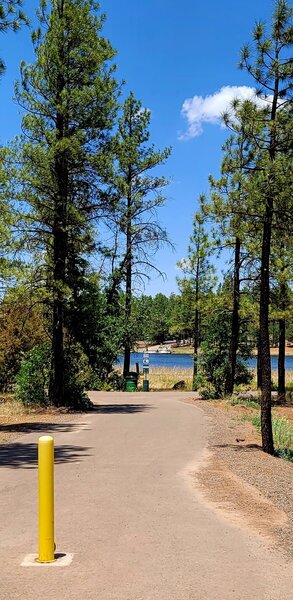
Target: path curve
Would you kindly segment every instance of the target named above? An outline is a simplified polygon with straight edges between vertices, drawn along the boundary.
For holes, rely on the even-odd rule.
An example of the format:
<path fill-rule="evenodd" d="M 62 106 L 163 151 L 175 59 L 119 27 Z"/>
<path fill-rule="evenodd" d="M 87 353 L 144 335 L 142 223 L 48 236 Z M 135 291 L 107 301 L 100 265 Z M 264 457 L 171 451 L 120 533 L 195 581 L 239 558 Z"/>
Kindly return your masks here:
<path fill-rule="evenodd" d="M 63 430 L 52 430 L 56 447 L 56 539 L 58 552 L 73 553 L 73 563 L 67 567 L 20 567 L 25 554 L 36 552 L 37 528 L 37 472 L 35 458 L 36 433 L 25 435 L 18 439 L 2 464 L 0 486 L 2 529 L 0 543 L 1 579 L 0 600 L 40 600 L 44 598 L 60 600 L 292 600 L 292 565 L 285 565 L 282 556 L 254 534 L 239 528 L 214 512 L 204 503 L 193 484 L 193 472 L 202 458 L 206 445 L 208 423 L 201 409 L 180 401 L 192 394 L 186 392 L 158 393 L 94 393 L 90 394 L 97 407 Z"/>

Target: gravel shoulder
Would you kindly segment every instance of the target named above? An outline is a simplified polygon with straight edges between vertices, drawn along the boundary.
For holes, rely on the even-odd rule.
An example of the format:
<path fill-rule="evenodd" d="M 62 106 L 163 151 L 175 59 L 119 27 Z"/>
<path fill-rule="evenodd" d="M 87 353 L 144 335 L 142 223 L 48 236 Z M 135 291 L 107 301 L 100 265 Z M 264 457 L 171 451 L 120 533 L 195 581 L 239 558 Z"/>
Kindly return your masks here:
<path fill-rule="evenodd" d="M 290 462 L 265 454 L 261 449 L 261 441 L 260 436 L 250 422 L 245 420 L 249 409 L 243 406 L 228 406 L 224 404 L 190 399 L 189 402 L 202 409 L 208 421 L 209 436 L 208 449 L 200 466 L 194 476 L 197 489 L 213 509 L 221 512 L 224 517 L 242 527 L 251 529 L 269 539 L 292 557 L 293 553 L 293 466 Z"/>

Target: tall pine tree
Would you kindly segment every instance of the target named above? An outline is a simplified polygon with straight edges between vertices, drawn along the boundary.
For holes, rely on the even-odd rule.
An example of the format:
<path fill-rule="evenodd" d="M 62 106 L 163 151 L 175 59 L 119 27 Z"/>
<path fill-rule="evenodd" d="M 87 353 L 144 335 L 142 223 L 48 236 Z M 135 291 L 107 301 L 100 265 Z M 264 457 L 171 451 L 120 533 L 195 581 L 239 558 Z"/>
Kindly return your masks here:
<path fill-rule="evenodd" d="M 262 133 L 257 140 L 263 151 L 263 161 L 264 170 L 259 182 L 262 187 L 264 202 L 261 260 L 260 303 L 259 323 L 260 337 L 259 345 L 262 373 L 261 421 L 262 445 L 264 451 L 271 454 L 274 452 L 271 418 L 271 371 L 269 325 L 270 277 L 270 266 L 272 233 L 275 213 L 278 209 L 279 193 L 276 174 L 279 166 L 279 160 L 284 143 L 284 123 L 285 107 L 289 100 L 292 87 L 292 60 L 290 52 L 293 40 L 292 16 L 293 12 L 287 0 L 277 0 L 273 16 L 271 30 L 268 35 L 262 22 L 257 24 L 253 32 L 254 47 L 255 55 L 248 45 L 243 47 L 241 59 L 241 67 L 247 70 L 257 84 L 258 94 L 267 99 L 267 108 L 262 115 L 263 120 Z M 255 133 L 251 130 L 251 134 L 255 142 Z"/>
<path fill-rule="evenodd" d="M 21 64 L 21 83 L 16 90 L 18 102 L 25 112 L 22 122 L 23 135 L 20 145 L 21 166 L 20 177 L 22 187 L 20 197 L 28 207 L 26 218 L 28 233 L 28 248 L 44 251 L 47 273 L 47 285 L 51 302 L 52 336 L 51 373 L 49 391 L 50 401 L 56 405 L 73 404 L 74 400 L 66 388 L 66 369 L 64 348 L 65 338 L 65 314 L 71 295 L 70 282 L 72 265 L 78 265 L 79 257 L 92 251 L 92 239 L 90 223 L 103 209 L 105 198 L 105 173 L 110 158 L 108 147 L 116 111 L 117 84 L 113 76 L 114 67 L 109 64 L 114 55 L 111 45 L 100 33 L 104 18 L 99 16 L 97 3 L 92 0 L 53 0 L 48 9 L 46 0 L 42 0 L 39 11 L 40 27 L 32 35 L 36 60 L 33 65 Z"/>
<path fill-rule="evenodd" d="M 132 92 L 124 103 L 122 115 L 119 120 L 118 130 L 115 146 L 115 171 L 113 177 L 113 187 L 118 200 L 117 210 L 113 213 L 114 228 L 117 233 L 117 256 L 118 260 L 113 281 L 125 283 L 125 306 L 124 365 L 124 375 L 130 370 L 130 354 L 133 341 L 131 329 L 132 296 L 135 279 L 140 279 L 147 275 L 148 269 L 160 270 L 153 264 L 153 256 L 161 244 L 169 242 L 165 231 L 160 225 L 157 219 L 156 209 L 164 204 L 165 198 L 161 190 L 169 183 L 164 177 L 151 174 L 152 170 L 164 163 L 170 154 L 170 148 L 160 151 L 156 150 L 153 145 L 147 145 L 149 138 L 150 111 L 142 108 L 141 102 L 136 100 Z M 122 243 L 122 248 L 119 244 L 119 238 Z"/>
<path fill-rule="evenodd" d="M 215 271 L 209 259 L 212 252 L 212 243 L 209 238 L 205 225 L 205 215 L 202 209 L 202 206 L 205 202 L 205 197 L 201 196 L 199 200 L 201 207 L 201 210 L 195 213 L 193 221 L 193 232 L 190 238 L 190 243 L 188 247 L 188 257 L 179 262 L 179 266 L 183 271 L 185 278 L 178 283 L 181 290 L 188 286 L 192 292 L 193 300 L 193 315 L 192 320 L 193 326 L 192 330 L 193 342 L 193 390 L 197 390 L 198 358 L 198 354 L 200 342 L 200 325 L 205 302 L 207 295 L 211 292 L 216 280 L 214 275 Z"/>

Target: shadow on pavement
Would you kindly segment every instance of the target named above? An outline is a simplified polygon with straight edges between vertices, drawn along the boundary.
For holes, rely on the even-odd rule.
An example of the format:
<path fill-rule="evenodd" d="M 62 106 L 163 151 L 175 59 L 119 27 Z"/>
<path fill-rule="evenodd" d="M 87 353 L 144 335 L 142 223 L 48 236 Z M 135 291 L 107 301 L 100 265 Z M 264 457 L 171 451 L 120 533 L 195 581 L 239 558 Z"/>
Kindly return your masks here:
<path fill-rule="evenodd" d="M 104 414 L 130 414 L 147 411 L 155 407 L 153 407 L 147 404 L 107 404 L 103 405 L 94 405 L 90 412 L 96 412 Z"/>
<path fill-rule="evenodd" d="M 32 469 L 37 467 L 38 461 L 37 443 L 22 443 L 16 442 L 14 443 L 4 444 L 0 446 L 0 467 L 21 468 Z M 71 445 L 62 445 L 60 446 L 55 446 L 54 453 L 54 460 L 55 464 L 70 463 L 79 462 L 91 454 L 86 452 L 91 448 Z"/>
<path fill-rule="evenodd" d="M 36 431 L 41 433 L 43 432 L 48 433 L 56 431 L 57 432 L 72 432 L 84 424 L 79 422 L 75 424 L 69 423 L 52 423 L 43 421 L 45 422 L 24 422 L 20 423 L 0 424 L 0 432 L 6 432 L 31 433 Z"/>

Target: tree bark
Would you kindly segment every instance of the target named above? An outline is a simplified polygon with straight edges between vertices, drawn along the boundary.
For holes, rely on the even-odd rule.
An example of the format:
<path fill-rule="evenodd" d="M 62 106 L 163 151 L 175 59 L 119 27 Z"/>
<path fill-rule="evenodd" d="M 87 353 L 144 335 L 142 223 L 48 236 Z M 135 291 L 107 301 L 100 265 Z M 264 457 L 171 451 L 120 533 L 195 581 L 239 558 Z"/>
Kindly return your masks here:
<path fill-rule="evenodd" d="M 53 259 L 54 263 L 53 270 L 53 324 L 52 347 L 52 363 L 51 384 L 49 390 L 50 402 L 57 406 L 61 406 L 65 404 L 64 391 L 64 295 L 64 290 L 66 283 L 67 236 L 67 209 L 68 177 L 66 159 L 58 156 L 55 163 L 55 169 L 58 191 L 55 206 L 54 224 L 53 233 Z"/>
<path fill-rule="evenodd" d="M 126 283 L 125 306 L 125 332 L 124 355 L 124 361 L 123 376 L 125 377 L 130 370 L 131 341 L 130 332 L 131 307 L 132 301 L 132 200 L 131 185 L 132 177 L 131 168 L 129 168 L 128 181 L 129 191 L 127 201 L 127 213 L 126 236 Z"/>
<path fill-rule="evenodd" d="M 56 406 L 63 406 L 65 403 L 65 376 L 64 339 L 64 299 L 66 280 L 66 265 L 68 249 L 67 238 L 68 237 L 67 226 L 68 182 L 68 163 L 66 155 L 66 150 L 62 151 L 58 148 L 55 155 L 54 174 L 57 190 L 54 208 L 53 241 L 53 323 L 51 369 L 49 388 L 49 396 L 50 402 Z M 56 119 L 57 139 L 60 141 L 66 137 L 67 129 L 67 118 L 62 110 L 56 113 Z M 64 73 L 61 70 L 58 76 L 56 105 L 62 106 L 62 93 L 65 87 Z M 60 46 L 60 56 L 62 64 L 64 64 L 64 48 Z M 59 6 L 60 19 L 63 14 L 63 1 Z"/>
<path fill-rule="evenodd" d="M 56 406 L 62 406 L 65 404 L 64 397 L 64 306 L 62 290 L 65 280 L 65 258 L 63 249 L 64 247 L 64 237 L 58 226 L 54 233 L 54 283 L 53 316 L 53 329 L 52 342 L 51 383 L 49 391 L 50 402 Z"/>
<path fill-rule="evenodd" d="M 261 389 L 262 385 L 262 369 L 261 360 L 260 341 L 260 336 L 258 333 L 257 344 L 257 388 L 260 389 Z"/>
<path fill-rule="evenodd" d="M 272 428 L 271 405 L 271 366 L 270 347 L 269 324 L 270 273 L 270 262 L 271 242 L 274 201 L 273 188 L 274 190 L 274 176 L 272 171 L 268 178 L 268 187 L 266 197 L 266 206 L 264 215 L 263 228 L 261 265 L 260 306 L 260 354 L 262 370 L 261 418 L 262 447 L 265 452 L 270 454 L 274 454 L 274 448 Z M 270 162 L 273 166 L 276 154 L 276 139 L 275 124 L 279 94 L 279 78 L 275 77 L 274 91 L 270 118 L 271 124 L 268 153 Z M 276 61 L 280 57 L 278 48 L 276 51 Z"/>
<path fill-rule="evenodd" d="M 199 255 L 200 247 L 199 241 L 198 240 L 196 249 L 197 255 L 196 268 L 195 291 L 195 311 L 194 316 L 193 339 L 194 340 L 193 347 L 193 374 L 192 389 L 194 392 L 197 388 L 197 384 L 196 379 L 198 371 L 198 359 L 199 337 L 199 312 L 198 307 L 200 292 L 199 288 L 200 284 L 199 279 L 200 276 L 201 258 Z"/>
<path fill-rule="evenodd" d="M 194 329 L 194 343 L 193 348 L 194 352 L 193 359 L 193 383 L 192 388 L 194 392 L 197 388 L 197 385 L 196 380 L 198 369 L 198 358 L 199 336 L 199 312 L 197 306 L 195 310 Z"/>
<path fill-rule="evenodd" d="M 131 344 L 129 332 L 129 328 L 131 315 L 131 280 L 132 276 L 131 269 L 131 263 L 128 263 L 126 269 L 126 285 L 125 308 L 125 333 L 124 356 L 124 367 L 123 372 L 124 378 L 130 370 L 130 364 Z"/>
<path fill-rule="evenodd" d="M 240 240 L 237 236 L 235 242 L 234 265 L 233 290 L 233 303 L 232 324 L 231 337 L 229 351 L 229 370 L 226 378 L 225 387 L 225 393 L 229 395 L 233 393 L 235 379 L 236 367 L 237 353 L 239 341 L 239 315 L 240 293 L 240 252 L 241 244 Z"/>
<path fill-rule="evenodd" d="M 279 342 L 278 365 L 278 402 L 284 402 L 286 397 L 285 378 L 285 354 L 286 324 L 285 319 L 279 319 Z"/>
<path fill-rule="evenodd" d="M 268 198 L 264 220 L 262 247 L 261 274 L 260 297 L 260 315 L 259 319 L 260 327 L 260 357 L 262 372 L 261 417 L 262 447 L 265 452 L 270 454 L 274 454 L 274 448 L 272 431 L 271 408 L 271 359 L 270 354 L 269 319 L 269 275 L 271 234 L 272 222 L 272 206 L 271 199 Z"/>

